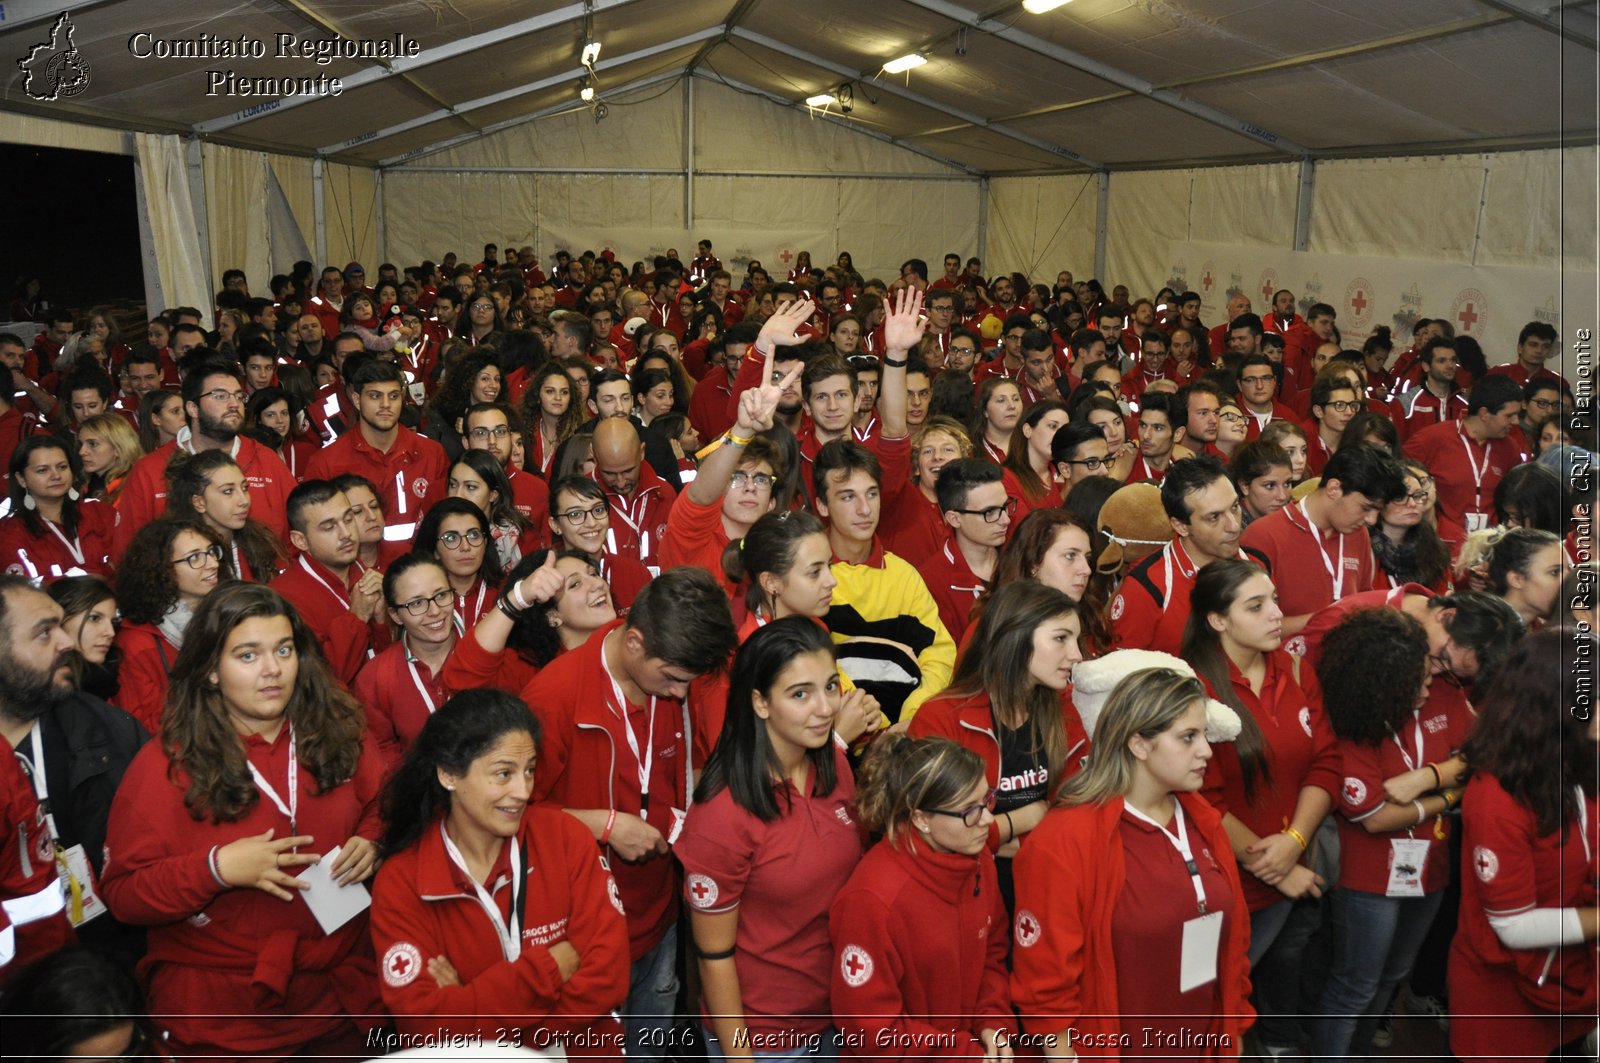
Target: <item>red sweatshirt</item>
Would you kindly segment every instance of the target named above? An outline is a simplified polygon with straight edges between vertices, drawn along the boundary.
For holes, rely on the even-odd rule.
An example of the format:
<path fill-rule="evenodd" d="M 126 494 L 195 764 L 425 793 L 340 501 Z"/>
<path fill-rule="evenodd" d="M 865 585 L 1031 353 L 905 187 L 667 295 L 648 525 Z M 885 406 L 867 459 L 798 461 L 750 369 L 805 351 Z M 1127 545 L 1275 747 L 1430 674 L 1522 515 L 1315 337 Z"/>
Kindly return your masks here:
<path fill-rule="evenodd" d="M 557 808 L 610 809 L 639 816 L 641 809 L 639 766 L 624 731 L 631 727 L 642 759 L 647 746 L 652 749 L 647 821 L 669 839 L 675 834 L 675 810 L 687 810 L 690 790 L 690 729 L 687 711 L 677 699 L 656 698 L 653 724 L 649 705 L 628 707 L 623 718 L 602 653 L 606 635 L 622 626 L 621 619 L 594 633 L 583 646 L 560 656 L 539 673 L 521 695 L 544 724 L 544 738 L 540 744 L 534 800 Z M 678 873 L 674 860 L 659 856 L 638 864 L 626 863 L 606 849 L 628 917 L 630 960 L 637 960 L 657 945 L 678 914 Z"/>
<path fill-rule="evenodd" d="M 136 718 L 153 735 L 159 734 L 170 670 L 179 652 L 153 624 L 123 622 L 117 630 L 114 643 L 123 655 L 118 673 L 119 689 L 113 700 L 114 704 Z"/>
<path fill-rule="evenodd" d="M 68 919 L 56 870 L 53 840 L 30 779 L 23 771 L 10 743 L 0 736 L 0 804 L 4 817 L 4 836 L 0 838 L 0 979 L 29 963 L 74 942 L 75 934 Z"/>
<path fill-rule="evenodd" d="M 112 558 L 119 561 L 136 532 L 149 522 L 165 513 L 167 492 L 166 468 L 178 448 L 178 440 L 166 444 L 137 461 L 128 474 L 116 504 L 119 514 L 113 539 Z M 252 501 L 251 517 L 267 526 L 282 541 L 287 542 L 286 500 L 297 483 L 293 475 L 274 451 L 246 437 L 240 436 L 234 440 L 233 457 L 245 475 Z M 180 434 L 180 440 L 187 441 L 187 436 Z"/>
<path fill-rule="evenodd" d="M 568 1050 L 582 1055 L 622 1056 L 621 1026 L 609 1013 L 621 1006 L 628 993 L 627 932 L 614 881 L 607 872 L 585 827 L 558 810 L 529 806 L 515 840 L 529 858 L 519 957 L 508 962 L 497 932 L 471 882 L 445 849 L 441 819 L 430 823 L 416 843 L 387 860 L 374 883 L 370 930 L 382 980 L 381 991 L 401 1034 L 453 1033 L 491 1038 L 514 1014 L 521 1023 L 523 1047 L 543 1047 L 542 1036 L 575 1037 Z M 506 843 L 486 885 L 503 920 L 510 916 L 511 846 Z M 548 947 L 565 940 L 579 953 L 580 965 L 571 979 L 564 982 Z M 446 955 L 460 977 L 460 985 L 441 988 L 425 968 L 429 959 Z"/>
<path fill-rule="evenodd" d="M 190 780 L 184 771 L 169 779 L 169 761 L 160 741 L 148 742 L 131 763 L 111 808 L 102 891 L 117 920 L 148 927 L 148 952 L 139 970 L 149 987 L 150 1010 L 177 1044 L 212 1055 L 278 1058 L 294 1054 L 300 1046 L 345 1030 L 353 1015 L 381 1015 L 375 966 L 364 913 L 328 936 L 302 900 L 286 903 L 254 888 L 222 888 L 212 876 L 208 859 L 211 848 L 273 830 L 279 838 L 290 835 L 290 820 L 265 794 L 238 820 L 220 823 L 192 818 L 182 798 Z M 362 751 L 353 778 L 322 795 L 303 761 L 298 768 L 298 833 L 315 838 L 310 850 L 324 854 L 355 836 L 375 840 L 381 828 L 378 810 L 381 766 L 374 749 Z M 285 725 L 271 744 L 254 735 L 243 740 L 247 758 L 286 800 L 291 728 Z"/>
<path fill-rule="evenodd" d="M 61 526 L 46 522 L 44 534 L 34 535 L 20 516 L 14 514 L 0 520 L 0 571 L 51 582 L 73 572 L 110 577 L 113 571 L 109 559 L 117 516 L 115 506 L 94 500 L 78 502 L 78 534 L 70 537 Z"/>
<path fill-rule="evenodd" d="M 363 622 L 350 612 L 350 591 L 365 570 L 359 561 L 352 563 L 345 582 L 307 554 L 301 554 L 284 572 L 271 581 L 270 586 L 292 604 L 306 623 L 317 636 L 325 657 L 338 678 L 348 686 L 368 659 L 373 645 L 372 622 Z M 382 609 L 374 609 L 374 623 Z"/>
<path fill-rule="evenodd" d="M 375 744 L 386 771 L 392 771 L 421 731 L 430 716 L 448 697 L 442 673 L 436 677 L 425 663 L 412 657 L 404 637 L 364 664 L 350 688 L 365 710 L 368 734 Z"/>
<path fill-rule="evenodd" d="M 623 497 L 608 490 L 595 474 L 595 480 L 603 487 L 610 512 L 610 528 L 607 538 L 606 551 L 638 562 L 655 575 L 660 573 L 663 563 L 660 556 L 661 542 L 677 492 L 646 463 L 642 463 L 637 484 L 631 496 Z"/>
<path fill-rule="evenodd" d="M 1064 1035 L 1075 1052 L 1116 1058 L 1134 1045 L 1124 1039 L 1112 926 L 1115 909 L 1125 886 L 1126 862 L 1120 831 L 1124 805 L 1119 797 L 1100 805 L 1059 807 L 1049 812 L 1015 859 L 1016 898 L 1014 967 L 1011 982 L 1013 999 L 1028 1033 Z M 1249 1002 L 1248 918 L 1231 918 L 1217 958 L 1220 1004 L 1216 1012 L 1220 1030 L 1231 1043 L 1218 1054 L 1236 1057 L 1241 1049 L 1243 1033 L 1255 1013 Z M 1209 849 L 1236 898 L 1243 888 L 1219 814 L 1197 794 L 1177 794 L 1187 821 L 1189 839 L 1197 857 Z M 1172 903 L 1193 905 L 1194 897 L 1179 893 Z"/>
<path fill-rule="evenodd" d="M 384 541 L 404 542 L 412 539 L 422 513 L 445 494 L 449 463 L 444 450 L 439 444 L 403 426 L 397 428 L 397 437 L 387 451 L 380 451 L 368 443 L 359 425 L 317 452 L 307 463 L 303 475 L 304 480 L 330 479 L 344 473 L 353 472 L 365 477 L 375 485 L 384 509 Z"/>
<path fill-rule="evenodd" d="M 1259 695 L 1253 692 L 1240 671 L 1228 662 L 1233 691 L 1261 729 L 1265 774 L 1257 774 L 1253 795 L 1247 797 L 1236 742 L 1215 743 L 1201 793 L 1221 814 L 1230 813 L 1263 838 L 1282 831 L 1286 820 L 1292 822 L 1301 789 L 1314 785 L 1336 799 L 1342 780 L 1342 763 L 1335 738 L 1323 712 L 1321 695 L 1312 666 L 1301 662 L 1297 679 L 1294 658 L 1281 649 L 1267 655 L 1267 669 Z M 1282 892 L 1241 871 L 1244 898 L 1251 912 L 1258 912 L 1284 899 Z M 1207 681 L 1208 693 L 1216 695 Z"/>
<path fill-rule="evenodd" d="M 987 1028 L 1015 1033 L 1005 962 L 1010 931 L 992 856 L 985 850 L 976 857 L 929 850 L 904 837 L 899 844 L 881 841 L 867 853 L 833 903 L 829 923 L 834 953 L 831 1000 L 837 1026 L 847 1037 L 844 1056 L 980 1060 L 984 1054 L 979 1032 Z"/>
<path fill-rule="evenodd" d="M 661 542 L 659 556 L 662 569 L 685 566 L 698 567 L 712 575 L 731 599 L 737 594 L 737 588 L 724 574 L 721 559 L 730 542 L 722 524 L 722 497 L 707 505 L 697 503 L 685 493 L 673 504 Z"/>

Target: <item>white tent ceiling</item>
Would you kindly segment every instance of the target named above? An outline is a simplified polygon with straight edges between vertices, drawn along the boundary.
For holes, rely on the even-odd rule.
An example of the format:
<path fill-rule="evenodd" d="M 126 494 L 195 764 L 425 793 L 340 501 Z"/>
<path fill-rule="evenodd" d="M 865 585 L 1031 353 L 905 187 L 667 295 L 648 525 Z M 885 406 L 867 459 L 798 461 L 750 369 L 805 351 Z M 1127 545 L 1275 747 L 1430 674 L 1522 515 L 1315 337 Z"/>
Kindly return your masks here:
<path fill-rule="evenodd" d="M 575 104 L 585 34 L 603 45 L 598 71 L 600 95 L 687 76 L 716 80 L 792 102 L 851 83 L 855 108 L 840 120 L 975 173 L 995 175 L 1587 144 L 1596 140 L 1596 3 L 1588 0 L 1078 0 L 1045 15 L 1027 14 L 1020 4 L 963 0 L 768 0 L 601 0 L 525 3 L 502 0 L 255 0 L 227 5 L 174 0 L 8 0 L 0 17 L 0 54 L 27 56 L 63 9 L 71 12 L 77 47 L 93 69 L 89 88 L 73 99 L 42 103 L 29 99 L 15 65 L 4 83 L 4 108 L 128 129 L 196 134 L 216 142 L 376 166 Z M 245 77 L 336 75 L 346 86 L 341 96 L 293 100 L 251 115 L 253 100 L 206 95 L 206 70 L 221 67 Z M 417 57 L 386 61 L 339 59 L 325 66 L 269 54 L 276 34 L 382 39 L 401 32 L 420 43 Z M 142 30 L 161 40 L 248 36 L 267 42 L 264 59 L 138 59 L 130 52 L 129 39 Z M 881 74 L 882 63 L 916 49 L 930 58 L 907 76 Z M 639 167 L 678 165 L 640 145 Z"/>

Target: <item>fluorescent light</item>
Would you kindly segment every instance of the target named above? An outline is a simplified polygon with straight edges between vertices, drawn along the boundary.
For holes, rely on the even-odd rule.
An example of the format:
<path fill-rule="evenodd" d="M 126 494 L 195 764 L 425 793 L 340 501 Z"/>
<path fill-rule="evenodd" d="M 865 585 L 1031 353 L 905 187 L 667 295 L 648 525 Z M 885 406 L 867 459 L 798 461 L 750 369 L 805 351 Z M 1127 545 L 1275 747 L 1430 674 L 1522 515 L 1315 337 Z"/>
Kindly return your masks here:
<path fill-rule="evenodd" d="M 585 83 L 580 90 L 580 99 L 584 102 L 591 102 L 595 96 L 595 89 L 591 84 Z"/>
<path fill-rule="evenodd" d="M 927 62 L 927 57 L 920 53 L 913 52 L 885 63 L 882 68 L 885 73 L 896 74 L 910 70 Z"/>
<path fill-rule="evenodd" d="M 600 54 L 601 46 L 600 42 L 596 41 L 591 41 L 586 43 L 582 51 L 581 58 L 581 62 L 584 66 L 592 68 L 597 62 Z"/>
<path fill-rule="evenodd" d="M 837 102 L 836 97 L 829 93 L 823 93 L 808 97 L 805 101 L 806 105 L 810 107 L 827 107 Z"/>
<path fill-rule="evenodd" d="M 1023 9 L 1032 14 L 1044 14 L 1068 3 L 1072 0 L 1023 0 Z"/>

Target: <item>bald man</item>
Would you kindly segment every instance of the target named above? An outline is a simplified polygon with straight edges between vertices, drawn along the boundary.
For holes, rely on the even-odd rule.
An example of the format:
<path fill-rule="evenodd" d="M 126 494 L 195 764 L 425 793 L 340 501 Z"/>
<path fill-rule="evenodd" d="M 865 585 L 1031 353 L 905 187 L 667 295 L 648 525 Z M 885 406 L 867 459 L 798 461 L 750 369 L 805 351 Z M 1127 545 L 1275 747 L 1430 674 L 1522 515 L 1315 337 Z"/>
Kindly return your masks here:
<path fill-rule="evenodd" d="M 645 566 L 653 576 L 660 574 L 660 544 L 676 495 L 675 488 L 660 478 L 645 460 L 645 447 L 637 426 L 627 417 L 610 417 L 597 422 L 593 431 L 594 478 L 604 490 L 611 513 L 611 535 L 615 541 L 615 553 L 633 558 Z"/>
<path fill-rule="evenodd" d="M 1225 321 L 1211 329 L 1208 336 L 1208 343 L 1214 359 L 1220 360 L 1222 353 L 1228 350 L 1228 336 L 1231 322 L 1241 316 L 1252 312 L 1252 305 L 1250 299 L 1242 293 L 1236 293 L 1227 301 L 1226 317 Z"/>

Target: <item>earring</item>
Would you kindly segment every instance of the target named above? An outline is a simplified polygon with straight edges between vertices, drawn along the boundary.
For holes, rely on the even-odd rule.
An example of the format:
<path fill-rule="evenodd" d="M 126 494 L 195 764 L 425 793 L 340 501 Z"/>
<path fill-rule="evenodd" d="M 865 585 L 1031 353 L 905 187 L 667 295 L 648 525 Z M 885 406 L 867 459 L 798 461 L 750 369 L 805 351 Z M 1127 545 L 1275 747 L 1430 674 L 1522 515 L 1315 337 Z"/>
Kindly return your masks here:
<path fill-rule="evenodd" d="M 29 492 L 25 492 L 22 503 L 25 509 L 32 511 L 37 509 L 37 504 L 35 499 Z"/>
<path fill-rule="evenodd" d="M 68 495 L 69 499 L 75 502 L 80 499 L 80 495 L 76 488 L 69 488 Z"/>
<path fill-rule="evenodd" d="M 453 785 L 449 785 L 444 788 L 448 791 L 452 792 L 457 788 Z"/>

